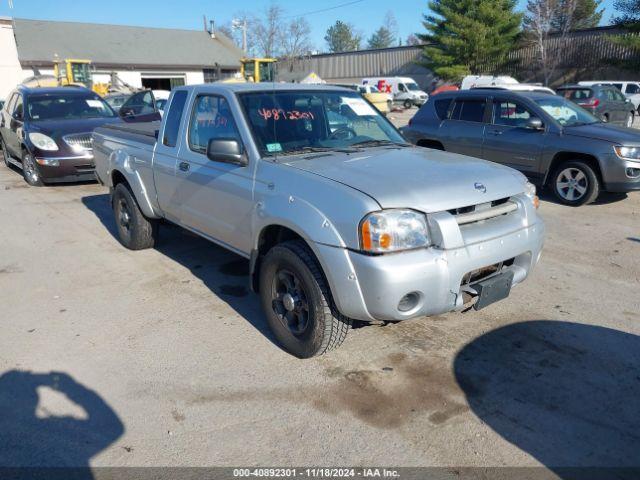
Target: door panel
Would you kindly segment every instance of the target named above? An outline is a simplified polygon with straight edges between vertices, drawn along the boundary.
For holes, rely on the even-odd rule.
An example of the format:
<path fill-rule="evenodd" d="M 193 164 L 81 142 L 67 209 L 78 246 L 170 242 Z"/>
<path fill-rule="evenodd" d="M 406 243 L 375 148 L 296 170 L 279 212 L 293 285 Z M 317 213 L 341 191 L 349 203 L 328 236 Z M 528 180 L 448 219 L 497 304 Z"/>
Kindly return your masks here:
<path fill-rule="evenodd" d="M 545 137 L 545 131 L 526 129 L 526 124 L 531 117 L 535 116 L 528 108 L 518 102 L 496 99 L 494 103 L 493 118 L 492 124 L 487 126 L 485 133 L 483 152 L 486 159 L 512 167 L 526 173 L 537 173 Z"/>
<path fill-rule="evenodd" d="M 14 103 L 12 115 L 9 118 L 9 131 L 6 139 L 5 140 L 8 149 L 14 157 L 21 158 L 21 142 L 23 134 L 24 118 L 24 107 L 22 95 L 18 95 Z"/>
<path fill-rule="evenodd" d="M 486 107 L 487 103 L 485 98 L 473 98 L 467 99 L 457 100 L 449 119 L 442 122 L 440 131 L 446 150 L 453 152 L 480 158 L 484 158 L 482 149 L 485 129 Z"/>
<path fill-rule="evenodd" d="M 189 121 L 188 146 L 181 151 L 176 172 L 176 182 L 175 198 L 180 210 L 181 221 L 186 226 L 192 228 L 247 254 L 251 251 L 251 217 L 253 206 L 253 180 L 250 167 L 210 160 L 206 155 L 206 146 L 211 138 L 232 138 L 242 142 L 227 100 L 223 97 L 214 95 L 201 95 L 196 98 Z"/>

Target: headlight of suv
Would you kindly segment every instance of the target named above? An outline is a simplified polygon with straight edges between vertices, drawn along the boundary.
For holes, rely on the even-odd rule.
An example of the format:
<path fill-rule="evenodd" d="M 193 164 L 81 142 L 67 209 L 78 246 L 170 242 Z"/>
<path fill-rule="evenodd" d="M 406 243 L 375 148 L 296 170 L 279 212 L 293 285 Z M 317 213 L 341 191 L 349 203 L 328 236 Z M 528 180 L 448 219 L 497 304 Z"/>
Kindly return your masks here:
<path fill-rule="evenodd" d="M 360 222 L 360 241 L 362 250 L 372 253 L 386 253 L 429 246 L 429 240 L 426 216 L 419 212 L 411 210 L 397 210 L 393 209 L 370 213 Z"/>
<path fill-rule="evenodd" d="M 536 193 L 536 186 L 530 182 L 526 182 L 525 186 L 525 190 L 524 192 L 527 197 L 531 200 L 533 204 L 536 209 L 539 208 L 539 198 Z"/>
<path fill-rule="evenodd" d="M 29 134 L 29 139 L 38 149 L 46 151 L 57 151 L 58 147 L 55 141 L 51 138 L 41 133 L 34 132 Z"/>
<path fill-rule="evenodd" d="M 636 161 L 640 161 L 640 147 L 616 146 L 614 146 L 614 150 L 618 157 L 623 159 Z"/>

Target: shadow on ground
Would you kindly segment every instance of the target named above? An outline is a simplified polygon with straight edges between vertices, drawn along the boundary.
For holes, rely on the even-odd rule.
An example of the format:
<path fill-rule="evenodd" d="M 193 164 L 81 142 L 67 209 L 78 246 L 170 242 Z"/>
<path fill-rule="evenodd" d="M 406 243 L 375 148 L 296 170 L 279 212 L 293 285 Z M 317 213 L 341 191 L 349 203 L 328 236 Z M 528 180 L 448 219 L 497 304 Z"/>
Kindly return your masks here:
<path fill-rule="evenodd" d="M 640 467 L 640 337 L 604 327 L 557 321 L 530 321 L 509 325 L 489 332 L 472 341 L 459 352 L 454 363 L 455 376 L 473 412 L 501 436 L 565 478 L 577 478 L 558 467 Z M 606 478 L 586 475 L 581 478 Z"/>
<path fill-rule="evenodd" d="M 16 468 L 16 478 L 57 478 L 61 475 L 76 479 L 93 479 L 89 465 L 89 460 L 119 438 L 124 433 L 124 426 L 116 414 L 96 392 L 84 386 L 65 373 L 56 372 L 38 374 L 26 371 L 12 370 L 0 375 L 0 467 Z M 79 416 L 55 414 L 47 409 L 47 404 L 42 405 L 42 388 L 52 391 L 69 402 L 83 414 Z M 74 467 L 73 471 L 46 470 L 42 467 Z"/>
<path fill-rule="evenodd" d="M 164 223 L 160 226 L 159 239 L 155 249 L 169 258 L 189 269 L 194 276 L 244 318 L 273 344 L 278 345 L 264 318 L 258 296 L 250 292 L 249 279 L 249 261 L 215 244 L 172 224 Z M 109 196 L 105 194 L 82 197 L 82 203 L 94 213 L 113 237 L 115 242 L 119 242 Z"/>
<path fill-rule="evenodd" d="M 615 203 L 625 200 L 629 196 L 625 193 L 601 192 L 596 201 L 589 205 L 603 205 Z M 558 200 L 550 188 L 539 189 L 538 194 L 541 200 L 560 205 L 562 205 Z"/>

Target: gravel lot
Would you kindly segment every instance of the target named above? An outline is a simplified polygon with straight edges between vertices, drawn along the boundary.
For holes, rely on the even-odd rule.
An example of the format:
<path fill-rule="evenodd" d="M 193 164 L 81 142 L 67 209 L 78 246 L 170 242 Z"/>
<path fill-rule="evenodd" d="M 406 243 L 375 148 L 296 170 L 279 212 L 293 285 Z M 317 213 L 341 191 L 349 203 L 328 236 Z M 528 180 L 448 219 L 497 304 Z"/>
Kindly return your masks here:
<path fill-rule="evenodd" d="M 65 464 L 103 466 L 315 465 L 476 466 L 639 466 L 640 453 L 640 194 L 604 197 L 595 205 L 572 209 L 544 200 L 540 210 L 549 230 L 541 263 L 528 281 L 514 290 L 510 298 L 485 310 L 354 329 L 341 349 L 319 358 L 301 362 L 276 347 L 261 314 L 257 297 L 246 290 L 248 262 L 175 227 L 162 227 L 160 245 L 154 250 L 130 252 L 116 242 L 107 192 L 96 183 L 29 189 L 16 171 L 0 167 L 0 295 L 2 326 L 0 357 L 0 465 Z"/>

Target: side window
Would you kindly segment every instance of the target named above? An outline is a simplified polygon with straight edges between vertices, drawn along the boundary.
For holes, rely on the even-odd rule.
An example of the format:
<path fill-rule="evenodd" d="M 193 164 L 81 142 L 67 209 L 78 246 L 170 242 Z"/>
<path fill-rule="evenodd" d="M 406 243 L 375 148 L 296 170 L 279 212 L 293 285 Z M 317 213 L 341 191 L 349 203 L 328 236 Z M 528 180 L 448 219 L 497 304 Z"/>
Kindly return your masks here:
<path fill-rule="evenodd" d="M 610 89 L 608 89 L 604 92 L 606 92 L 606 98 L 611 101 L 616 101 L 617 99 L 617 98 L 614 91 Z"/>
<path fill-rule="evenodd" d="M 440 100 L 435 100 L 434 105 L 435 110 L 437 115 L 440 120 L 445 120 L 448 116 L 449 110 L 452 100 L 453 99 L 442 99 Z"/>
<path fill-rule="evenodd" d="M 620 91 L 616 91 L 614 92 L 617 100 L 622 102 L 626 102 L 626 98 Z"/>
<path fill-rule="evenodd" d="M 14 118 L 19 119 L 23 119 L 24 117 L 24 111 L 22 95 L 18 94 L 15 102 L 15 106 L 13 110 L 13 114 Z"/>
<path fill-rule="evenodd" d="M 15 92 L 10 98 L 6 104 L 5 107 L 7 113 L 12 114 L 13 110 L 13 108 L 17 94 Z"/>
<path fill-rule="evenodd" d="M 208 144 L 211 139 L 234 139 L 241 141 L 231 110 L 225 98 L 213 95 L 201 95 L 196 99 L 189 126 L 189 145 L 190 149 L 196 152 L 205 154 L 207 149 Z"/>
<path fill-rule="evenodd" d="M 163 140 L 163 145 L 171 147 L 176 147 L 180 124 L 187 96 L 187 91 L 181 90 L 175 93 L 170 105 L 166 118 L 166 122 Z"/>
<path fill-rule="evenodd" d="M 627 84 L 626 91 L 627 94 L 635 94 L 640 93 L 640 85 L 636 84 Z"/>
<path fill-rule="evenodd" d="M 496 101 L 495 103 L 493 123 L 497 125 L 501 125 L 515 127 L 525 127 L 529 119 L 533 116 L 529 110 L 519 103 L 507 101 Z"/>
<path fill-rule="evenodd" d="M 398 86 L 398 90 L 401 92 L 406 92 L 407 90 L 404 84 L 403 83 L 399 83 Z"/>
<path fill-rule="evenodd" d="M 484 115 L 486 104 L 486 100 L 474 99 L 468 99 L 470 100 L 457 101 L 452 115 L 451 119 L 471 122 L 482 123 L 484 120 Z"/>

